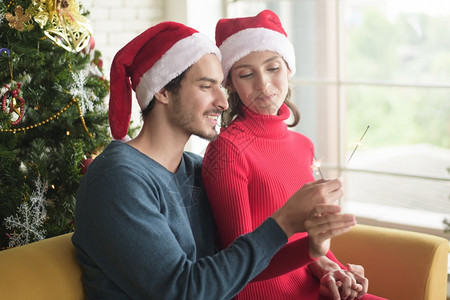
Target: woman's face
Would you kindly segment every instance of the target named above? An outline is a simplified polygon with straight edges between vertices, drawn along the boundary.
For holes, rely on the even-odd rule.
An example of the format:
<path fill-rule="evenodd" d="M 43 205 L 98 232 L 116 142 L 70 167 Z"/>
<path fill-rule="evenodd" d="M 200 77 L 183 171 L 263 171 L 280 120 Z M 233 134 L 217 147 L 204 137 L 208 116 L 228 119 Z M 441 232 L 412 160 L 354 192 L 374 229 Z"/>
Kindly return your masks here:
<path fill-rule="evenodd" d="M 231 82 L 227 87 L 231 92 L 237 92 L 244 105 L 255 113 L 267 115 L 276 115 L 280 107 L 284 101 L 288 92 L 288 79 L 290 72 L 285 61 L 278 53 L 270 51 L 264 51 L 260 52 L 252 52 L 236 62 L 230 70 Z"/>

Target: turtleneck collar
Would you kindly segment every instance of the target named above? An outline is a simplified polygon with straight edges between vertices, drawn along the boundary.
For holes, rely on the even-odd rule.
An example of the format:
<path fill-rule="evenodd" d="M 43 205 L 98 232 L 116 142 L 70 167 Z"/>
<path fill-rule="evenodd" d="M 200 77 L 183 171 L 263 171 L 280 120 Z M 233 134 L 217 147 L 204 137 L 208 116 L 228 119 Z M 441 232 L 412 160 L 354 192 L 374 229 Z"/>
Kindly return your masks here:
<path fill-rule="evenodd" d="M 289 109 L 285 103 L 283 103 L 278 111 L 278 115 L 266 115 L 258 114 L 246 107 L 242 105 L 242 114 L 238 116 L 235 122 L 240 123 L 247 128 L 253 135 L 264 138 L 280 138 L 285 136 L 287 132 L 287 125 L 284 121 L 288 119 L 290 115 Z"/>

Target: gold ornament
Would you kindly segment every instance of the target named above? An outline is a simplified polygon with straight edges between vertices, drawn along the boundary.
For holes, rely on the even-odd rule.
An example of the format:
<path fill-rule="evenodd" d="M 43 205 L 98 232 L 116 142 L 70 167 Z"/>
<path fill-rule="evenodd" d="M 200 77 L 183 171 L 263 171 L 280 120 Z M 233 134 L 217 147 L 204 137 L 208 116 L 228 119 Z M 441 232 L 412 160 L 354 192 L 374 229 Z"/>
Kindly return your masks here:
<path fill-rule="evenodd" d="M 85 48 L 89 43 L 90 36 L 92 35 L 92 29 L 83 15 L 79 12 L 77 0 L 33 0 L 28 10 L 32 14 L 34 19 L 44 31 L 44 34 L 59 46 L 71 52 L 78 52 Z"/>
<path fill-rule="evenodd" d="M 6 20 L 9 22 L 9 26 L 19 31 L 23 31 L 25 26 L 25 22 L 29 21 L 31 18 L 30 14 L 25 13 L 24 15 L 24 11 L 23 8 L 19 5 L 17 6 L 16 6 L 14 11 L 15 15 L 12 14 L 8 12 L 5 15 Z"/>
<path fill-rule="evenodd" d="M 76 103 L 82 124 L 85 131 L 90 138 L 94 138 L 94 135 L 90 133 L 86 125 L 86 123 L 83 115 L 81 109 L 78 98 L 73 98 L 72 101 L 63 108 L 58 112 L 52 116 L 38 123 L 24 127 L 20 128 L 10 129 L 6 129 L 0 128 L 0 133 L 7 132 L 14 133 L 14 134 L 27 131 L 38 127 L 41 126 L 46 125 L 51 121 L 58 118 L 61 114 L 65 112 L 69 107 Z"/>

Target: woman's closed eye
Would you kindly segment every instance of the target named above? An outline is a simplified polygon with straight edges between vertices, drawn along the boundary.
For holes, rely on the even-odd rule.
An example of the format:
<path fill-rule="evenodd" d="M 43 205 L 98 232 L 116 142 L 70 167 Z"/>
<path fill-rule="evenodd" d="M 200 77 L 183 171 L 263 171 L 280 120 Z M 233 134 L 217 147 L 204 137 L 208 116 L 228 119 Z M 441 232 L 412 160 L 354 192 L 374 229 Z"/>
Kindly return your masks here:
<path fill-rule="evenodd" d="M 275 72 L 279 70 L 281 68 L 278 66 L 276 67 L 274 67 L 268 68 L 268 71 Z"/>
<path fill-rule="evenodd" d="M 253 74 L 254 73 L 243 73 L 245 74 L 241 74 L 240 73 L 239 78 L 243 79 L 251 77 Z"/>

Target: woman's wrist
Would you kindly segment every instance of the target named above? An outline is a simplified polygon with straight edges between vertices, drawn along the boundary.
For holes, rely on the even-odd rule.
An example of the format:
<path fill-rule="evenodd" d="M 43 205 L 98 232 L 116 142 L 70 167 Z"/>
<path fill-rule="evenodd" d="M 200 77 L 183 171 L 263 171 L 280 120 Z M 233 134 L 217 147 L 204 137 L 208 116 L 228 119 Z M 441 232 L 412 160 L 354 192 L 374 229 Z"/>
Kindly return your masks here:
<path fill-rule="evenodd" d="M 315 261 L 308 264 L 308 267 L 313 274 L 318 278 L 322 278 L 323 276 L 331 271 L 337 270 L 341 267 L 336 263 L 331 260 L 327 257 L 326 256 L 322 256 L 315 260 Z"/>

